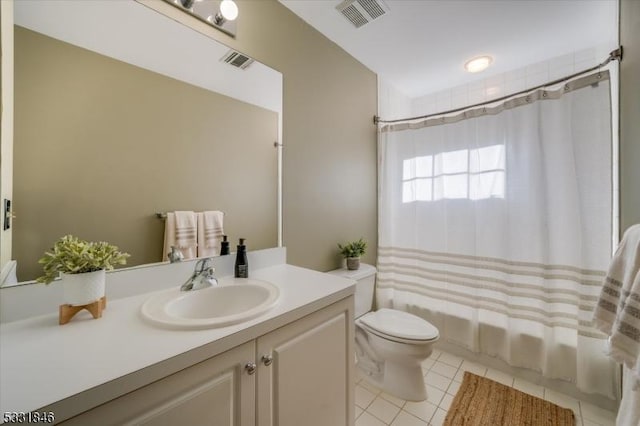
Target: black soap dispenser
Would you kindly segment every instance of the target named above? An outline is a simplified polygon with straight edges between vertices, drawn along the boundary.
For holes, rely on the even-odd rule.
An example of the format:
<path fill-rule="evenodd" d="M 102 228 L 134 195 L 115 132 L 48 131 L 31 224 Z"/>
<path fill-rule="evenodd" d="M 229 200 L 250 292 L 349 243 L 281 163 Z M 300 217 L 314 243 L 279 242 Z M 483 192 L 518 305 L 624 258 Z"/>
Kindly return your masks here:
<path fill-rule="evenodd" d="M 229 247 L 229 243 L 227 240 L 227 235 L 223 235 L 223 241 L 221 242 L 220 255 L 228 255 L 230 254 Z"/>
<path fill-rule="evenodd" d="M 237 247 L 235 266 L 235 278 L 248 278 L 248 262 L 246 250 L 246 247 L 244 243 L 245 239 L 240 237 L 239 241 L 239 245 Z"/>

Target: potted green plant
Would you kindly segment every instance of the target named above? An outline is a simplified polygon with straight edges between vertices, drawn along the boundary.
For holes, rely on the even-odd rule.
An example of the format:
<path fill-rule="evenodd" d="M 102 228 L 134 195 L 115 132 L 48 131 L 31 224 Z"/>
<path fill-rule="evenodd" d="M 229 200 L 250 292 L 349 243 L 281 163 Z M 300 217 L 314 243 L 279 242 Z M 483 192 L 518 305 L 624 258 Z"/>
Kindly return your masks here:
<path fill-rule="evenodd" d="M 347 267 L 350 270 L 355 270 L 359 269 L 360 263 L 360 257 L 365 254 L 367 245 L 365 241 L 361 238 L 356 241 L 350 242 L 344 245 L 338 243 L 338 247 L 342 256 L 346 259 Z"/>
<path fill-rule="evenodd" d="M 38 262 L 43 266 L 44 275 L 38 278 L 38 282 L 48 284 L 61 275 L 66 304 L 74 306 L 80 306 L 95 302 L 105 296 L 105 271 L 113 269 L 115 265 L 126 265 L 126 259 L 131 255 L 120 251 L 118 247 L 105 242 L 89 242 L 70 235 L 66 235 L 56 242 L 51 250 L 46 252 Z"/>

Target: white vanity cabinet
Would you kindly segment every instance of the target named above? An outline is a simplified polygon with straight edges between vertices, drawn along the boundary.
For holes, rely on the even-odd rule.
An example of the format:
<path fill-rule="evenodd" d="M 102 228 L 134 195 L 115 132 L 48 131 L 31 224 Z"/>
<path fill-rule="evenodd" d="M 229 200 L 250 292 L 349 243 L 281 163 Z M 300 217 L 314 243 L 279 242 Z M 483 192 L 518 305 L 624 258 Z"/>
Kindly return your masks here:
<path fill-rule="evenodd" d="M 352 295 L 225 352 L 85 412 L 61 424 L 68 425 L 145 425 L 162 426 L 166 425 L 265 426 L 354 426 L 353 296 Z"/>
<path fill-rule="evenodd" d="M 327 426 L 354 425 L 354 371 L 352 297 L 344 300 L 278 329 L 257 339 L 257 357 L 258 369 L 256 402 L 257 406 L 257 426 Z"/>
<path fill-rule="evenodd" d="M 255 374 L 249 375 L 245 367 L 247 363 L 252 363 L 255 356 L 255 342 L 251 341 L 113 400 L 61 423 L 65 425 L 141 425 L 156 426 L 187 425 L 191 426 L 208 425 L 255 425 Z"/>

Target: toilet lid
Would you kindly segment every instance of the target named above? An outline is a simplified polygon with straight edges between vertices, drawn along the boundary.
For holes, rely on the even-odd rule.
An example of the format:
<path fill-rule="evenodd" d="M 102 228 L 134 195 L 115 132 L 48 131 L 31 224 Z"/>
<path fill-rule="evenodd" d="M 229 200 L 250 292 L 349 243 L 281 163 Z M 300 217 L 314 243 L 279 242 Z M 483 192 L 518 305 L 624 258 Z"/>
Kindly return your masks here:
<path fill-rule="evenodd" d="M 439 335 L 438 329 L 426 320 L 411 314 L 401 311 L 383 308 L 377 311 L 369 313 L 359 318 L 360 322 L 373 331 L 393 338 L 398 338 L 419 341 L 427 341 L 436 339 Z"/>

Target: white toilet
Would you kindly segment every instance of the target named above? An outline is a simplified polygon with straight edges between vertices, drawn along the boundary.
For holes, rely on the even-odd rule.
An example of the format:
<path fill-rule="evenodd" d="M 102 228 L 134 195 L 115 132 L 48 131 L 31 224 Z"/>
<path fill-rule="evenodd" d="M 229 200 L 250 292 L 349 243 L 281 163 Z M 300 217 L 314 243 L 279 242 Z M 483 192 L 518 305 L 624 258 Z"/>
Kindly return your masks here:
<path fill-rule="evenodd" d="M 439 339 L 439 330 L 427 321 L 414 315 L 401 311 L 386 308 L 372 312 L 376 270 L 372 265 L 361 264 L 359 270 L 351 271 L 344 268 L 328 272 L 357 281 L 355 295 L 356 355 L 358 367 L 367 379 L 390 394 L 402 399 L 412 401 L 421 401 L 427 399 L 426 390 L 421 368 L 421 362 L 428 358 L 432 351 L 432 344 Z"/>

